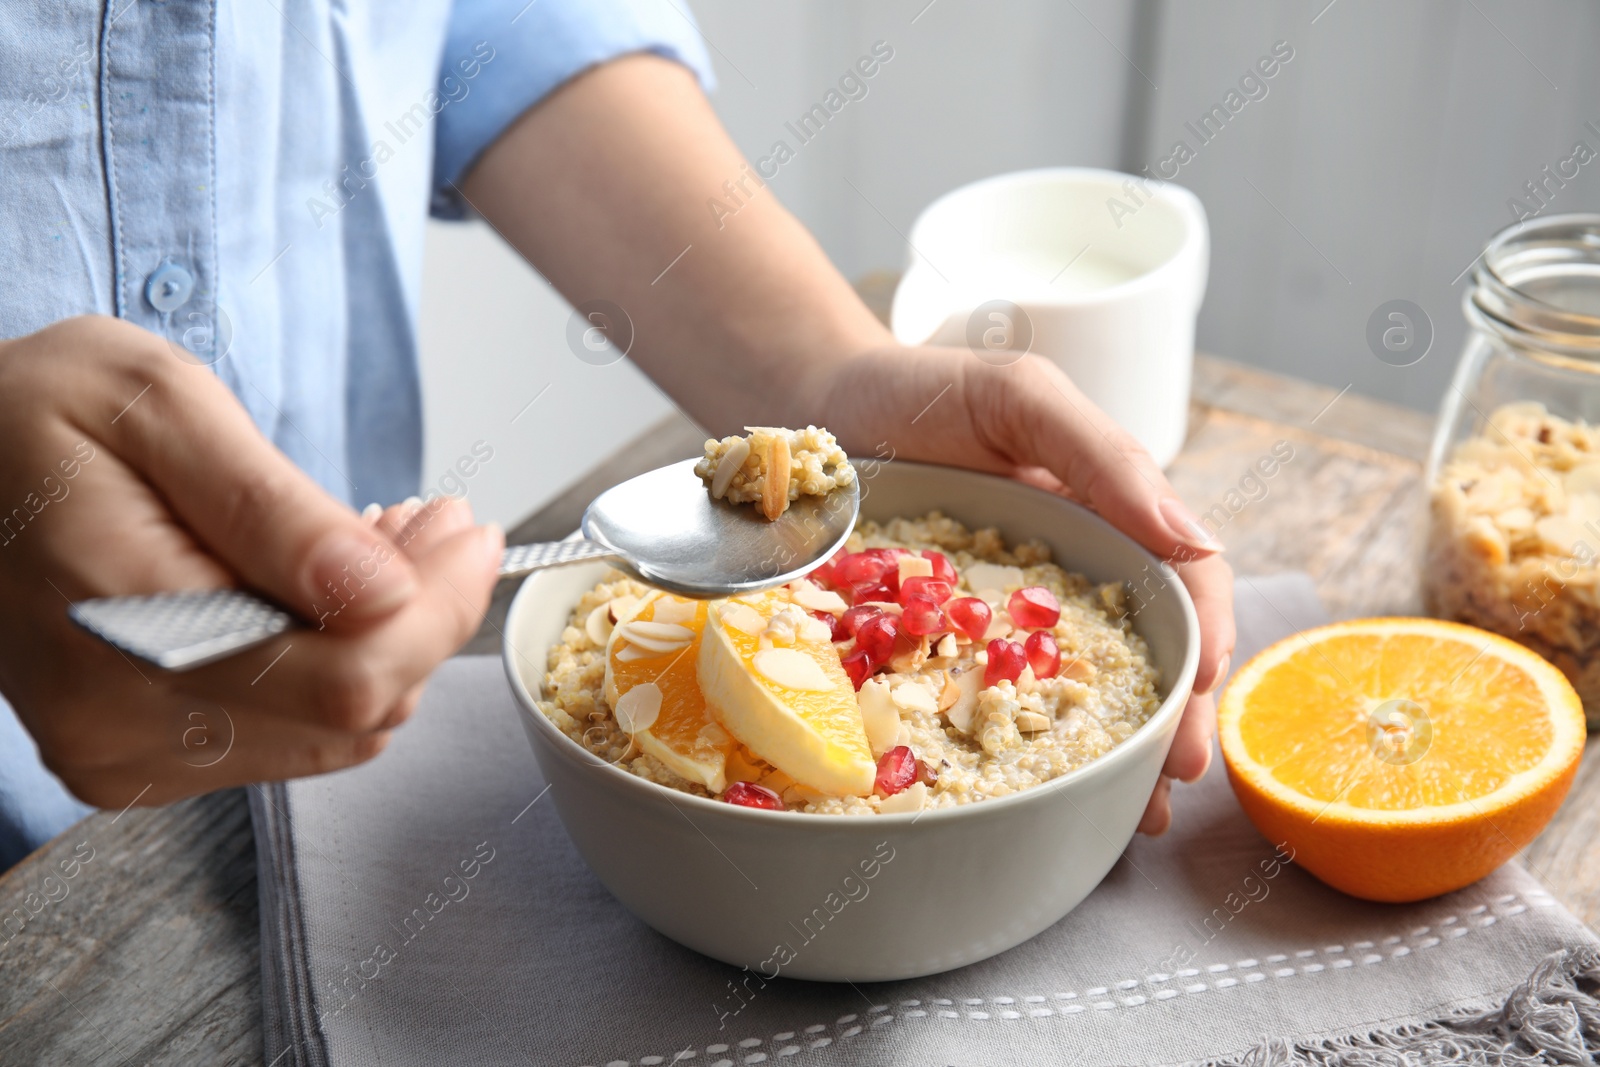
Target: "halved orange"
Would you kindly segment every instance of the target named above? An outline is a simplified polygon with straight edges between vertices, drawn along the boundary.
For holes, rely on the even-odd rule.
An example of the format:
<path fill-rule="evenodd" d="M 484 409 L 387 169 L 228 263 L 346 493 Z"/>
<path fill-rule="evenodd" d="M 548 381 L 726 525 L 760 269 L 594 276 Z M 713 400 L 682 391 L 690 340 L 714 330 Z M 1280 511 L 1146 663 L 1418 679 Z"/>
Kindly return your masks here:
<path fill-rule="evenodd" d="M 1585 725 L 1581 702 L 1563 673 L 1535 653 L 1505 638 L 1469 626 L 1422 618 L 1380 618 L 1337 623 L 1295 635 L 1259 653 L 1240 670 L 1219 701 L 1219 733 L 1229 779 L 1244 810 L 1260 831 L 1319 879 L 1351 895 L 1378 901 L 1413 901 L 1458 889 L 1480 879 L 1526 846 L 1554 815 L 1572 782 L 1584 749 Z"/>

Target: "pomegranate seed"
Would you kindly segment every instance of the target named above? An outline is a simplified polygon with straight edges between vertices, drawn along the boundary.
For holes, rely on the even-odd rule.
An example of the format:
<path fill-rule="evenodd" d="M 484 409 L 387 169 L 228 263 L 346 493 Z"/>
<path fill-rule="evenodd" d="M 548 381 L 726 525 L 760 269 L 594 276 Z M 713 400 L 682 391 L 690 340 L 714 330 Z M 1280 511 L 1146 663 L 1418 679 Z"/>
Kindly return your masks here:
<path fill-rule="evenodd" d="M 852 602 L 856 604 L 865 604 L 870 602 L 883 603 L 894 603 L 896 599 L 894 591 L 886 584 L 879 583 L 854 589 Z"/>
<path fill-rule="evenodd" d="M 861 623 L 878 613 L 878 609 L 864 605 L 853 608 L 845 608 L 845 614 L 836 618 L 832 616 L 827 617 L 827 624 L 834 628 L 834 641 L 848 641 L 856 635 L 856 630 L 861 629 Z"/>
<path fill-rule="evenodd" d="M 897 746 L 884 753 L 878 761 L 874 789 L 875 793 L 881 797 L 891 796 L 907 788 L 917 777 L 917 762 L 910 748 L 906 746 Z"/>
<path fill-rule="evenodd" d="M 833 624 L 833 640 L 837 642 L 854 638 L 865 621 L 875 615 L 883 614 L 881 609 L 868 605 L 858 605 L 848 609 Z"/>
<path fill-rule="evenodd" d="M 934 550 L 923 550 L 920 556 L 931 561 L 933 565 L 933 578 L 947 583 L 954 587 L 958 581 L 957 571 L 948 558 L 944 554 Z"/>
<path fill-rule="evenodd" d="M 812 610 L 808 612 L 812 617 L 829 626 L 830 632 L 836 625 L 838 620 L 834 615 L 828 612 L 817 610 Z"/>
<path fill-rule="evenodd" d="M 885 613 L 879 613 L 863 622 L 856 633 L 857 649 L 864 651 L 875 666 L 880 666 L 886 663 L 895 652 L 896 639 L 900 633 L 899 621 L 893 616 Z"/>
<path fill-rule="evenodd" d="M 1061 667 L 1061 657 L 1058 644 L 1052 634 L 1045 630 L 1038 630 L 1029 636 L 1023 646 L 1027 660 L 1035 676 L 1040 679 L 1054 678 L 1059 672 Z"/>
<path fill-rule="evenodd" d="M 840 561 L 849 554 L 846 549 L 841 548 L 825 562 L 809 573 L 808 577 L 819 584 L 824 588 L 833 589 L 840 585 L 837 575 L 837 568 Z"/>
<path fill-rule="evenodd" d="M 781 811 L 786 810 L 780 795 L 767 788 L 751 782 L 735 782 L 728 786 L 722 796 L 725 801 L 731 804 L 768 810 Z"/>
<path fill-rule="evenodd" d="M 1002 680 L 1016 682 L 1027 662 L 1023 646 L 1014 641 L 999 638 L 989 641 L 987 648 L 988 661 L 985 667 L 984 683 L 986 687 L 993 686 Z"/>
<path fill-rule="evenodd" d="M 901 626 L 908 634 L 920 636 L 940 632 L 947 628 L 945 617 L 937 601 L 930 597 L 921 595 L 912 595 L 905 602 L 905 606 L 900 620 Z"/>
<path fill-rule="evenodd" d="M 963 597 L 947 603 L 944 609 L 951 622 L 973 642 L 982 641 L 992 619 L 993 612 L 988 603 L 977 597 Z"/>
<path fill-rule="evenodd" d="M 855 689 L 859 691 L 864 683 L 872 674 L 875 668 L 865 650 L 857 649 L 842 657 L 841 663 L 847 674 L 851 679 Z"/>
<path fill-rule="evenodd" d="M 901 583 L 899 591 L 899 602 L 903 605 L 907 604 L 910 596 L 922 596 L 932 599 L 936 605 L 941 605 L 953 596 L 953 587 L 950 583 L 940 579 L 920 576 L 912 576 Z"/>
<path fill-rule="evenodd" d="M 881 584 L 893 565 L 888 561 L 865 552 L 848 554 L 836 564 L 835 573 L 836 581 L 857 592 L 859 600 L 859 590 Z"/>
<path fill-rule="evenodd" d="M 1054 627 L 1060 618 L 1060 607 L 1053 593 L 1041 586 L 1032 586 L 1020 589 L 1009 598 L 1007 608 L 1012 620 L 1020 627 L 1031 629 Z"/>

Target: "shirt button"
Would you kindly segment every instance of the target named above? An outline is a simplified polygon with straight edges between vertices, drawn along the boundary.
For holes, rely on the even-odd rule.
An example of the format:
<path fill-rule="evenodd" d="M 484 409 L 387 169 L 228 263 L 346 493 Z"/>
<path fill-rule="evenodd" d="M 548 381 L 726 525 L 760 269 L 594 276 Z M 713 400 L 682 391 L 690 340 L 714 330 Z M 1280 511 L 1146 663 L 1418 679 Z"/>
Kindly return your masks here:
<path fill-rule="evenodd" d="M 148 301 L 159 312 L 169 312 L 181 306 L 189 300 L 194 288 L 194 277 L 188 270 L 178 264 L 168 263 L 159 267 L 148 276 L 145 292 Z"/>

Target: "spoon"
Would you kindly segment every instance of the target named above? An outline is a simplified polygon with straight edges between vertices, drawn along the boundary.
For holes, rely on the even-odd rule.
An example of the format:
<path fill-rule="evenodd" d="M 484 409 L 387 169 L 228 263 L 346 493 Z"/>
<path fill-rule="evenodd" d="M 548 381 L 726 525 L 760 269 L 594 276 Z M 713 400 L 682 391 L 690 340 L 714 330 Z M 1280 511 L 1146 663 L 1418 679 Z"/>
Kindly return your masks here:
<path fill-rule="evenodd" d="M 654 586 L 688 597 L 707 600 L 784 585 L 816 568 L 840 547 L 855 525 L 859 509 L 859 480 L 821 497 L 802 496 L 774 521 L 768 521 L 752 507 L 713 499 L 693 469 L 697 460 L 685 460 L 642 474 L 603 492 L 586 508 L 578 535 L 560 542 L 508 546 L 499 567 L 501 577 L 520 577 L 545 567 L 604 560 Z M 71 604 L 68 617 L 112 646 L 168 670 L 188 670 L 256 646 L 302 622 L 289 612 L 244 590 L 216 589 L 88 599 Z"/>

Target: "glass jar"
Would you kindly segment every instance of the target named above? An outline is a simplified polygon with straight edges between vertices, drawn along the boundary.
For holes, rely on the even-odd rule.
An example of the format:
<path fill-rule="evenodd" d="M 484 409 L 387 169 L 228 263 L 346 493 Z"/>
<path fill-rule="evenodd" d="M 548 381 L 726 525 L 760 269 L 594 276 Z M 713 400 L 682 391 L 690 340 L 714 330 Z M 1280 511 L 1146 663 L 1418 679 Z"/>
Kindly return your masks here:
<path fill-rule="evenodd" d="M 1600 725 L 1600 214 L 1554 216 L 1515 225 L 1495 235 L 1481 259 L 1463 305 L 1471 330 L 1440 415 L 1428 468 L 1430 518 L 1423 572 L 1423 600 L 1429 613 L 1500 633 L 1535 650 L 1563 670 L 1580 694 L 1591 726 Z"/>

